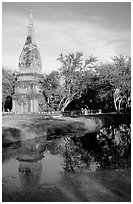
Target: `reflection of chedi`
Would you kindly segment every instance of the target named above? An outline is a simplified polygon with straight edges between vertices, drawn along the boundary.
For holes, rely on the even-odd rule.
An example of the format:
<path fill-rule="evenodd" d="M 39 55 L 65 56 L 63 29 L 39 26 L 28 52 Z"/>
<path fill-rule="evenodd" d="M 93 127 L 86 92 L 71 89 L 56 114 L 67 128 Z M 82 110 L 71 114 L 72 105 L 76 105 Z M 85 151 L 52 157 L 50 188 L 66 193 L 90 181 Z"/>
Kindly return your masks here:
<path fill-rule="evenodd" d="M 34 160 L 34 162 L 37 158 L 37 161 L 40 157 L 42 160 L 44 153 L 44 152 L 46 148 L 45 141 L 43 137 L 42 136 L 42 140 L 41 138 L 37 138 L 26 140 L 21 142 L 21 146 L 18 151 L 18 154 L 17 159 L 23 161 L 30 161 Z"/>
<path fill-rule="evenodd" d="M 32 18 L 32 14 L 31 12 L 29 24 L 27 28 L 27 38 L 20 56 L 19 59 L 19 67 L 20 71 L 17 75 L 17 80 L 15 84 L 15 93 L 13 96 L 13 112 L 18 113 L 26 113 L 39 112 L 41 111 L 41 107 L 43 103 L 43 96 L 41 92 L 39 91 L 40 89 L 40 85 L 39 83 L 42 78 L 41 72 L 42 66 L 42 64 L 40 54 L 36 44 L 34 40 L 34 27 Z"/>
<path fill-rule="evenodd" d="M 29 191 L 33 189 L 34 188 L 36 188 L 39 183 L 41 177 L 42 169 L 42 160 L 44 156 L 45 146 L 46 145 L 40 145 L 42 144 L 40 140 L 40 143 L 39 140 L 27 140 L 23 142 L 22 141 L 21 146 L 18 152 L 17 160 L 19 161 L 19 176 L 22 183 L 24 189 Z"/>
<path fill-rule="evenodd" d="M 34 188 L 36 188 L 39 183 L 41 177 L 42 171 L 42 161 L 38 160 L 40 161 L 34 161 L 36 162 L 32 161 L 33 162 L 29 161 L 30 162 L 24 161 L 20 161 L 19 170 L 19 176 L 24 189 L 29 191 L 33 189 Z"/>

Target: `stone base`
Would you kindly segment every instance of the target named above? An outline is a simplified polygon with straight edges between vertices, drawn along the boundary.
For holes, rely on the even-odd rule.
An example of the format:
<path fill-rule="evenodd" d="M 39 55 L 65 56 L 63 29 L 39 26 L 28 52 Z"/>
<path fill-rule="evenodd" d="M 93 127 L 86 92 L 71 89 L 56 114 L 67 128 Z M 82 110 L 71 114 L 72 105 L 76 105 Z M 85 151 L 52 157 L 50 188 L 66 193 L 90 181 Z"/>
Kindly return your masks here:
<path fill-rule="evenodd" d="M 15 97 L 14 95 L 13 100 L 13 112 L 18 114 L 33 113 L 37 113 L 43 111 L 41 110 L 41 106 L 43 103 L 43 96 L 38 94 L 38 97 L 33 97 L 35 96 L 29 97 L 28 95 L 24 96 L 26 95 L 22 95 L 18 97 Z"/>

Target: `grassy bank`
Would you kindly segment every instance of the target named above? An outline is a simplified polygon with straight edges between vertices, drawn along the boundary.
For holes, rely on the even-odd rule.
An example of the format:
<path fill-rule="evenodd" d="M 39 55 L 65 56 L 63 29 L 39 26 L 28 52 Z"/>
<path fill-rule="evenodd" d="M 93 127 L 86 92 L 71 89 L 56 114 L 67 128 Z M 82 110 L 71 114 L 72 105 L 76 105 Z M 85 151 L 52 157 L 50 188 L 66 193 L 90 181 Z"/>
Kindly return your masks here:
<path fill-rule="evenodd" d="M 47 115 L 9 115 L 4 116 L 2 122 L 2 137 L 3 145 L 34 138 L 37 137 L 51 137 L 51 138 L 68 136 L 71 137 L 81 137 L 85 135 L 86 134 L 98 132 L 105 126 L 116 125 L 116 126 L 122 123 L 129 124 L 130 126 L 130 114 L 126 115 L 120 114 L 122 115 L 114 114 L 95 114 L 95 115 L 75 117 L 53 116 L 54 117 Z"/>

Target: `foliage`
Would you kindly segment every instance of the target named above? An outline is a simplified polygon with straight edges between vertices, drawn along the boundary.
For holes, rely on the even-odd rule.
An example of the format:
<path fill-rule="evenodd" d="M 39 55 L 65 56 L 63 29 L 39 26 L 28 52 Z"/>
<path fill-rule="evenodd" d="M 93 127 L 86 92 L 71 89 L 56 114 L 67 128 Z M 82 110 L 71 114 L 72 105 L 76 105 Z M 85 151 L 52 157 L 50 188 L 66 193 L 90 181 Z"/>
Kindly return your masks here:
<path fill-rule="evenodd" d="M 113 110 L 114 104 L 114 94 L 116 89 L 120 89 L 121 94 L 123 97 L 126 93 L 127 96 L 125 97 L 129 97 L 131 92 L 131 58 L 126 56 L 122 54 L 118 56 L 115 56 L 112 58 L 113 62 L 114 63 L 102 64 L 98 67 L 97 66 L 97 71 L 99 74 L 99 82 L 98 80 L 99 85 L 98 94 L 99 99 L 102 103 L 106 102 L 104 103 L 109 106 L 110 107 L 108 108 Z"/>
<path fill-rule="evenodd" d="M 47 111 L 57 109 L 57 106 L 60 100 L 60 77 L 58 71 L 54 71 L 49 74 L 45 75 L 43 81 L 41 81 L 41 85 L 43 92 L 42 90 L 45 99 L 46 107 L 45 106 L 46 110 L 44 111 Z"/>
<path fill-rule="evenodd" d="M 80 98 L 85 91 L 86 91 L 87 87 L 90 82 L 90 78 L 93 78 L 94 76 L 94 72 L 95 64 L 97 60 L 97 58 L 92 56 L 89 56 L 88 59 L 84 60 L 83 57 L 83 53 L 79 52 L 74 53 L 76 54 L 70 53 L 71 54 L 64 55 L 61 53 L 60 57 L 57 59 L 61 62 L 61 66 L 59 70 L 62 78 L 63 83 L 62 83 L 64 94 L 64 95 L 61 102 L 60 103 L 60 107 L 63 111 L 71 101 L 76 98 Z"/>
<path fill-rule="evenodd" d="M 60 61 L 61 65 L 58 72 L 53 72 L 50 74 L 46 75 L 44 80 L 42 84 L 43 90 L 44 95 L 49 108 L 56 110 L 58 109 L 63 111 L 67 109 L 68 110 L 80 110 L 86 107 L 91 111 L 96 111 L 100 109 L 104 112 L 108 112 L 115 111 L 116 106 L 115 102 L 114 97 L 115 90 L 119 88 L 121 93 L 122 98 L 123 102 L 121 102 L 121 107 L 124 103 L 129 104 L 131 100 L 130 101 L 131 93 L 131 59 L 122 54 L 121 55 L 112 57 L 112 63 L 101 64 L 97 65 L 97 58 L 91 55 L 86 59 L 83 58 L 83 52 L 76 52 L 63 55 L 62 52 L 57 60 Z M 126 103 L 123 99 L 126 94 Z M 127 104 L 126 107 L 124 110 L 127 110 Z"/>
<path fill-rule="evenodd" d="M 14 78 L 13 73 L 9 70 L 3 67 L 2 68 L 2 101 L 3 107 L 6 106 L 7 106 L 7 104 L 11 102 L 11 98 L 14 92 Z"/>

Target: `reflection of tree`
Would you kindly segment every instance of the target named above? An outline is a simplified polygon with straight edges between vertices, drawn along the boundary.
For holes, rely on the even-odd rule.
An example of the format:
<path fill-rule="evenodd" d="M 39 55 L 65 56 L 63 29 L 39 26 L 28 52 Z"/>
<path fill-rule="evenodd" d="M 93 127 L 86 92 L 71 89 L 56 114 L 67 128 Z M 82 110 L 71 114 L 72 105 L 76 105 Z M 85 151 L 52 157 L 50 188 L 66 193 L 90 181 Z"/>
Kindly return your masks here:
<path fill-rule="evenodd" d="M 3 144 L 2 151 L 2 162 L 5 162 L 6 160 L 6 162 L 12 158 L 16 158 L 17 152 L 18 152 L 17 149 L 18 148 L 20 147 L 20 143 L 14 143 L 14 144 L 7 146 L 9 145 L 4 146 Z"/>
<path fill-rule="evenodd" d="M 69 139 L 71 140 L 71 138 L 65 137 L 61 138 L 54 139 L 52 138 L 47 145 L 46 150 L 50 152 L 51 154 L 56 155 L 61 155 L 62 156 L 65 151 L 65 146 Z"/>
<path fill-rule="evenodd" d="M 47 146 L 47 150 L 49 150 L 51 154 L 57 155 L 61 155 L 63 157 L 64 161 L 63 166 L 64 164 L 64 169 L 67 171 L 73 171 L 78 172 L 86 170 L 89 171 L 95 171 L 99 168 L 103 169 L 104 168 L 114 168 L 130 166 L 131 141 L 131 134 L 130 132 L 131 130 L 129 126 L 122 124 L 120 125 L 112 125 L 108 127 L 105 127 L 102 129 L 97 133 L 87 134 L 86 136 L 79 138 L 72 138 L 66 137 L 54 140 L 51 141 Z"/>
<path fill-rule="evenodd" d="M 97 164 L 95 161 L 94 157 L 91 156 L 89 151 L 84 149 L 83 148 L 82 144 L 80 139 L 76 138 L 65 137 L 52 141 L 51 142 L 51 143 L 47 145 L 47 150 L 51 152 L 49 153 L 56 155 L 60 155 L 63 157 L 64 161 L 63 165 L 65 170 L 68 171 L 73 171 L 78 172 L 82 171 L 86 169 L 91 170 L 96 170 L 97 166 Z"/>
<path fill-rule="evenodd" d="M 75 139 L 75 141 L 73 140 L 71 140 L 69 144 L 66 144 L 66 147 L 64 161 L 64 168 L 68 171 L 74 171 L 78 172 L 86 170 L 91 171 L 96 171 L 98 164 L 95 160 L 95 158 L 91 155 L 90 151 L 84 149 L 82 144 L 80 140 L 81 139 Z"/>
<path fill-rule="evenodd" d="M 99 145 L 100 146 L 102 150 L 102 154 L 101 155 L 97 155 L 97 159 L 101 160 L 101 167 L 115 168 L 119 167 L 130 166 L 131 142 L 131 127 L 124 124 L 120 124 L 122 125 L 113 126 L 113 125 L 109 127 L 105 127 L 97 134 L 97 138 Z"/>

